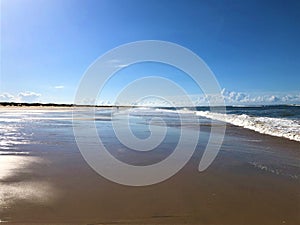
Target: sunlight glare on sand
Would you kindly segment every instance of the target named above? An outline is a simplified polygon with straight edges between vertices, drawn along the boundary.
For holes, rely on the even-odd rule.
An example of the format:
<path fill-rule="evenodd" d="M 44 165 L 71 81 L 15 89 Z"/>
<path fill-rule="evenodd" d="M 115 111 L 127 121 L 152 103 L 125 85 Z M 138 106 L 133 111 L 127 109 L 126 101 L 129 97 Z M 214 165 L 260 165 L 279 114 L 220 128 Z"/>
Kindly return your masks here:
<path fill-rule="evenodd" d="M 17 200 L 23 200 L 31 202 L 38 203 L 45 202 L 49 200 L 53 194 L 53 189 L 49 183 L 44 181 L 35 181 L 33 180 L 27 181 L 20 176 L 25 173 L 31 173 L 29 166 L 36 163 L 41 163 L 41 159 L 37 157 L 21 156 L 1 155 L 0 158 L 0 209 L 4 210 L 4 209 L 8 208 L 10 204 Z M 13 180 L 14 177 L 16 177 L 18 181 Z"/>
<path fill-rule="evenodd" d="M 26 167 L 30 164 L 38 161 L 38 158 L 34 157 L 21 156 L 3 155 L 1 155 L 0 158 L 0 182 L 20 171 L 23 172 L 23 170 L 26 170 Z"/>
<path fill-rule="evenodd" d="M 53 189 L 49 183 L 45 182 L 15 182 L 17 183 L 7 184 L 0 184 L 0 208 L 4 209 L 9 207 L 9 205 L 15 201 L 20 200 L 24 200 L 28 202 L 36 203 L 49 203 L 49 200 L 53 199 Z"/>

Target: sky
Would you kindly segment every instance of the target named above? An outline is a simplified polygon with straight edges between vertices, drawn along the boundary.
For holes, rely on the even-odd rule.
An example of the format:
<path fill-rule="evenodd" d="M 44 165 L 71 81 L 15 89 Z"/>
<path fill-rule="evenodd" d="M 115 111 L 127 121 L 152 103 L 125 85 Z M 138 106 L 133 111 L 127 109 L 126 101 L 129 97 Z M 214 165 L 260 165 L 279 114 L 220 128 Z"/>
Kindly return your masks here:
<path fill-rule="evenodd" d="M 0 101 L 59 103 L 73 103 L 76 92 L 82 78 L 89 66 L 98 58 L 113 48 L 131 42 L 145 40 L 161 40 L 175 43 L 189 49 L 201 57 L 216 76 L 227 104 L 300 104 L 300 12 L 300 1 L 247 1 L 221 0 L 201 1 L 151 0 L 147 1 L 115 0 L 1 0 L 1 56 Z M 195 99 L 196 104 L 203 105 L 202 91 L 188 75 L 170 66 L 157 63 L 143 63 L 139 65 L 132 65 L 117 72 L 107 83 L 99 95 L 98 104 L 114 104 L 117 94 L 131 82 L 146 76 L 161 76 L 175 82 Z"/>

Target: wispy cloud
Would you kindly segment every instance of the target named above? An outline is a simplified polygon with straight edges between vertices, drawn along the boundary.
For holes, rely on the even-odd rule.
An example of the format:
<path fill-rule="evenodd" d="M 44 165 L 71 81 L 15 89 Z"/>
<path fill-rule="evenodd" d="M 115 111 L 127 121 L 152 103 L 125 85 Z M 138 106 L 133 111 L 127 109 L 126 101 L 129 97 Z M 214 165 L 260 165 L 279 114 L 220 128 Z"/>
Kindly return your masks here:
<path fill-rule="evenodd" d="M 65 87 L 62 85 L 58 85 L 53 87 L 56 89 L 63 89 Z"/>
<path fill-rule="evenodd" d="M 128 66 L 130 65 L 120 60 L 116 59 L 111 59 L 113 60 L 110 60 L 106 62 L 108 66 L 110 66 L 116 68 L 123 68 Z"/>

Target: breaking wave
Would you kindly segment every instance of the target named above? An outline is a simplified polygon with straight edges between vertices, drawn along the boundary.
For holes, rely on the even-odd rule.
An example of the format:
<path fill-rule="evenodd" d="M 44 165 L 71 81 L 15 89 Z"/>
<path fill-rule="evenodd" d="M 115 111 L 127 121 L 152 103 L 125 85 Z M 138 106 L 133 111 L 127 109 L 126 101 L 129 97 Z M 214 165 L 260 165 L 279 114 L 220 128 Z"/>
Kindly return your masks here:
<path fill-rule="evenodd" d="M 214 120 L 222 121 L 233 125 L 242 127 L 261 133 L 279 137 L 283 137 L 292 140 L 300 142 L 300 121 L 298 120 L 285 119 L 281 118 L 259 117 L 251 116 L 244 114 L 240 115 L 232 114 L 224 114 L 207 111 L 196 111 L 196 115 Z"/>

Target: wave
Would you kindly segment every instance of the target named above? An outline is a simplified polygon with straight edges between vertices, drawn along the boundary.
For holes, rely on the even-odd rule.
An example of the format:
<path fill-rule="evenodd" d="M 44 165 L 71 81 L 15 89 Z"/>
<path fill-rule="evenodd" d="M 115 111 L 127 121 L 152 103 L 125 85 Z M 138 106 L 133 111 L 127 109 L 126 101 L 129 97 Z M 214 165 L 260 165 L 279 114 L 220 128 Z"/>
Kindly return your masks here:
<path fill-rule="evenodd" d="M 300 122 L 297 120 L 292 120 L 279 118 L 261 117 L 250 116 L 244 114 L 240 115 L 234 114 L 226 114 L 216 113 L 208 111 L 196 111 L 196 115 L 208 118 L 214 120 L 216 120 L 232 124 L 233 125 L 242 127 L 261 133 L 279 137 L 283 137 L 292 140 L 300 142 Z"/>
<path fill-rule="evenodd" d="M 143 116 L 145 112 L 154 112 L 165 113 L 165 115 L 177 113 L 184 114 L 195 114 L 202 117 L 227 123 L 238 126 L 255 131 L 260 133 L 278 137 L 286 138 L 292 140 L 300 142 L 300 121 L 297 119 L 293 120 L 291 119 L 279 118 L 265 117 L 242 114 L 227 114 L 219 113 L 208 111 L 197 111 L 186 109 L 181 109 L 177 110 L 171 109 L 153 108 L 151 109 L 147 109 L 140 111 L 140 109 L 135 109 L 131 111 L 142 113 Z"/>

